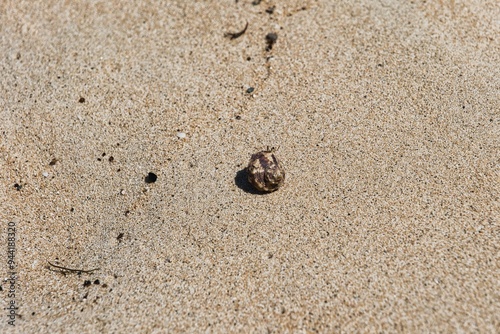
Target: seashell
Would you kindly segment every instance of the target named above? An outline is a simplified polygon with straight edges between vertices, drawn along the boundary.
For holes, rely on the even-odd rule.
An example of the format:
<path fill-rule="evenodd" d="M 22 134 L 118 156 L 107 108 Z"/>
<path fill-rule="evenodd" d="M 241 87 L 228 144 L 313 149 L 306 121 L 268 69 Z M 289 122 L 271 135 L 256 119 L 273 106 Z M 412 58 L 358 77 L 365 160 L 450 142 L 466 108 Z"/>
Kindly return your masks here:
<path fill-rule="evenodd" d="M 285 178 L 285 171 L 282 165 L 275 155 L 275 148 L 267 149 L 267 150 L 258 152 L 252 155 L 247 167 L 248 181 L 258 190 L 264 192 L 272 192 L 277 190 L 284 184 Z"/>

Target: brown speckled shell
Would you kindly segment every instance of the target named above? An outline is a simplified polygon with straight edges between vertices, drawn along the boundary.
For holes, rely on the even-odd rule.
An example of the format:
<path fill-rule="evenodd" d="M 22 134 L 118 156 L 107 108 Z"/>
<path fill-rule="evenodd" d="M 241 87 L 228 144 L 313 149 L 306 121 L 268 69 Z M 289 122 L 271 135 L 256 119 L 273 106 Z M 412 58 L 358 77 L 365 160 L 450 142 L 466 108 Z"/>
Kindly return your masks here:
<path fill-rule="evenodd" d="M 257 190 L 264 192 L 270 192 L 278 190 L 283 184 L 285 180 L 285 172 L 283 166 L 276 157 L 273 151 L 262 151 L 252 155 L 247 168 L 248 180 Z"/>

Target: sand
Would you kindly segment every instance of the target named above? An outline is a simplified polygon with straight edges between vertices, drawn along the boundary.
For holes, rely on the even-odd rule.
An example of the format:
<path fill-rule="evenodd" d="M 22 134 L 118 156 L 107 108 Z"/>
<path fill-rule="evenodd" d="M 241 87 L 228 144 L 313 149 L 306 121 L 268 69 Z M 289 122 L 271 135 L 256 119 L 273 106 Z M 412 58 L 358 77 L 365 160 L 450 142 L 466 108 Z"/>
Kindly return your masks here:
<path fill-rule="evenodd" d="M 265 333 L 442 332 L 493 333 L 500 329 L 500 116 L 500 6 L 498 1 L 325 1 L 186 1 L 3 1 L 0 5 L 0 161 L 2 245 L 0 333 L 161 333 L 166 332 Z M 270 194 L 257 194 L 247 183 L 244 170 L 252 153 L 274 146 L 287 172 L 285 186 Z M 62 271 L 49 263 L 78 271 Z"/>

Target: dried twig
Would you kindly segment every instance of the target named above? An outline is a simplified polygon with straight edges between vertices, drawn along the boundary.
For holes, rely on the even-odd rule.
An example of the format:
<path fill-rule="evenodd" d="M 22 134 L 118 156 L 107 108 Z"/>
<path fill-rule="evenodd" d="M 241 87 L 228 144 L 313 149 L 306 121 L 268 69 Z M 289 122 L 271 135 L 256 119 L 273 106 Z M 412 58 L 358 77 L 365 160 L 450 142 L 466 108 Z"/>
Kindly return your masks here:
<path fill-rule="evenodd" d="M 74 269 L 61 266 L 54 264 L 48 261 L 47 261 L 49 265 L 62 271 L 74 272 L 79 273 L 91 273 L 95 271 L 100 270 L 100 268 L 90 269 L 91 270 L 78 269 Z M 48 268 L 50 269 L 48 270 L 54 270 L 52 269 Z"/>
<path fill-rule="evenodd" d="M 237 38 L 244 34 L 246 31 L 248 27 L 248 22 L 246 22 L 246 24 L 243 30 L 239 31 L 241 32 L 231 33 L 229 32 L 224 34 L 224 37 L 228 37 L 232 40 Z"/>

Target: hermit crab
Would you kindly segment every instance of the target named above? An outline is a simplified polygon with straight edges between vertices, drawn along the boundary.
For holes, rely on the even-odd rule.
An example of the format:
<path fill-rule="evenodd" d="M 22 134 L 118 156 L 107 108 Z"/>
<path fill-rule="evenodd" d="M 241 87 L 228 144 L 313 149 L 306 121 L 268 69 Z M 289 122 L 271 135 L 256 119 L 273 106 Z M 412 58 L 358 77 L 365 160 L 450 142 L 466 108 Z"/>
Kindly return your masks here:
<path fill-rule="evenodd" d="M 285 178 L 285 170 L 275 154 L 276 149 L 273 146 L 270 150 L 268 146 L 267 150 L 261 151 L 252 155 L 246 170 L 247 170 L 248 181 L 258 190 L 262 192 L 272 192 L 277 190 L 284 184 Z"/>

